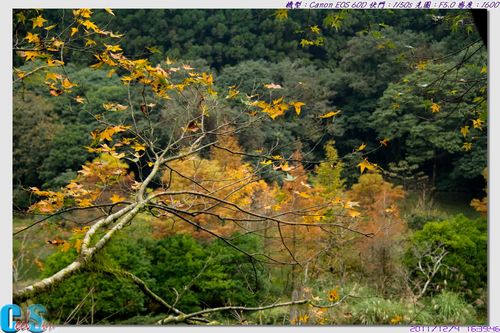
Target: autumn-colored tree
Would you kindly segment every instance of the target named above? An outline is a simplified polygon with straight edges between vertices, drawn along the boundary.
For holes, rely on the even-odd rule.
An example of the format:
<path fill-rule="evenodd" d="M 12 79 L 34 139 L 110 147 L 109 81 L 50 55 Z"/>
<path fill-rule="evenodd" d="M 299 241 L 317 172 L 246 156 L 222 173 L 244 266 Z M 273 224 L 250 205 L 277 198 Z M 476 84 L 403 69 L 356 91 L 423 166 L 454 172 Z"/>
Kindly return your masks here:
<path fill-rule="evenodd" d="M 363 216 L 359 224 L 359 229 L 366 233 L 374 234 L 371 239 L 362 238 L 357 241 L 354 248 L 358 257 L 360 269 L 372 278 L 377 287 L 384 292 L 393 288 L 400 288 L 392 283 L 399 272 L 396 262 L 398 251 L 398 244 L 407 228 L 406 224 L 399 214 L 398 202 L 406 195 L 401 186 L 396 186 L 384 180 L 380 173 L 367 173 L 360 176 L 358 183 L 353 185 L 348 194 L 350 198 L 358 203 Z"/>
<path fill-rule="evenodd" d="M 292 298 L 310 297 L 314 286 L 321 285 L 330 292 L 326 295 L 314 295 L 328 302 L 336 302 L 340 299 L 338 286 L 345 283 L 345 264 L 339 254 L 347 243 L 354 239 L 353 235 L 370 236 L 370 232 L 357 227 L 360 214 L 357 207 L 358 203 L 351 201 L 344 191 L 344 182 L 341 175 L 343 165 L 331 141 L 325 145 L 326 159 L 316 167 L 314 176 L 309 179 L 308 175 L 301 162 L 303 158 L 298 149 L 292 156 L 293 163 L 279 166 L 287 172 L 283 180 L 283 185 L 276 196 L 277 202 L 272 209 L 284 216 L 288 216 L 287 221 L 293 222 L 273 227 L 274 251 L 292 256 L 296 263 L 287 273 L 287 287 L 292 293 Z M 293 309 L 290 314 L 291 323 L 301 324 L 314 322 L 321 323 L 326 319 L 321 316 L 325 312 L 298 307 Z"/>
<path fill-rule="evenodd" d="M 359 210 L 359 203 L 351 200 L 348 195 L 344 185 L 345 181 L 342 177 L 342 173 L 344 164 L 338 155 L 337 151 L 334 146 L 334 142 L 330 141 L 324 146 L 326 159 L 315 168 L 315 175 L 313 179 L 314 186 L 318 189 L 320 196 L 324 199 L 327 204 L 323 221 L 327 223 L 335 224 L 342 227 L 332 229 L 328 236 L 331 247 L 330 254 L 322 257 L 322 262 L 318 268 L 323 274 L 317 277 L 325 283 L 328 281 L 336 280 L 336 284 L 342 285 L 346 282 L 348 274 L 347 269 L 347 263 L 344 254 L 345 248 L 356 238 L 356 234 L 351 231 L 356 231 L 363 232 L 358 227 L 361 214 Z M 367 232 L 364 236 L 371 236 Z"/>
<path fill-rule="evenodd" d="M 234 153 L 243 151 L 231 131 L 225 134 L 217 135 L 218 145 L 211 148 L 208 159 L 196 154 L 168 164 L 161 181 L 165 184 L 170 184 L 170 189 L 174 191 L 188 190 L 205 194 L 222 200 L 226 200 L 245 209 L 251 209 L 257 193 L 268 191 L 268 185 L 256 175 L 255 171 L 249 164 L 242 162 L 242 156 Z M 161 219 L 154 223 L 157 237 L 184 232 L 191 233 L 194 237 L 203 239 L 214 237 L 209 233 L 201 231 L 200 226 L 227 238 L 237 231 L 246 232 L 256 230 L 260 222 L 244 221 L 245 213 L 219 204 L 214 200 L 208 197 L 201 197 L 194 194 L 187 194 L 163 199 L 168 200 L 177 208 L 182 209 L 202 210 L 210 211 L 210 214 L 193 215 L 192 220 L 196 225 L 185 224 L 173 214 L 163 214 Z"/>
<path fill-rule="evenodd" d="M 307 174 L 301 162 L 302 157 L 298 149 L 292 156 L 294 163 L 280 165 L 287 174 L 283 181 L 283 185 L 279 192 L 277 203 L 272 209 L 285 218 L 292 224 L 276 225 L 271 233 L 274 239 L 273 245 L 273 252 L 280 253 L 285 258 L 289 256 L 293 258 L 294 264 L 290 269 L 285 271 L 287 283 L 286 290 L 292 294 L 292 299 L 300 299 L 310 293 L 309 284 L 316 274 L 316 267 L 320 255 L 329 249 L 329 245 L 325 243 L 326 238 L 319 228 L 307 226 L 320 223 L 323 218 L 324 202 L 316 190 L 309 182 Z M 303 318 L 309 312 L 304 309 L 291 309 L 290 318 L 292 323 L 299 322 L 299 317 Z"/>

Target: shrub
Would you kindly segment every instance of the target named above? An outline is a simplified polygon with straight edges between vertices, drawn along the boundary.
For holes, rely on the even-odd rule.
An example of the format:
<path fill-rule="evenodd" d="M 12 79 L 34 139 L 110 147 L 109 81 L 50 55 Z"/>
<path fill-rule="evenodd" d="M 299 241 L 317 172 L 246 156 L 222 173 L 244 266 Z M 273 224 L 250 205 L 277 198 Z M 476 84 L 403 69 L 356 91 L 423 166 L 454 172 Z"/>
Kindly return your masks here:
<path fill-rule="evenodd" d="M 480 290 L 485 289 L 487 281 L 487 224 L 484 218 L 471 220 L 462 215 L 457 216 L 438 222 L 429 222 L 421 230 L 414 233 L 410 240 L 410 245 L 404 260 L 410 272 L 410 276 L 417 285 L 426 279 L 418 268 L 418 259 L 422 260 L 424 264 L 432 265 L 429 257 L 419 257 L 414 250 L 424 248 L 435 249 L 440 247 L 449 253 L 442 260 L 443 265 L 433 278 L 429 289 L 429 293 L 435 293 L 446 288 L 446 290 L 464 293 L 471 302 L 480 296 Z"/>

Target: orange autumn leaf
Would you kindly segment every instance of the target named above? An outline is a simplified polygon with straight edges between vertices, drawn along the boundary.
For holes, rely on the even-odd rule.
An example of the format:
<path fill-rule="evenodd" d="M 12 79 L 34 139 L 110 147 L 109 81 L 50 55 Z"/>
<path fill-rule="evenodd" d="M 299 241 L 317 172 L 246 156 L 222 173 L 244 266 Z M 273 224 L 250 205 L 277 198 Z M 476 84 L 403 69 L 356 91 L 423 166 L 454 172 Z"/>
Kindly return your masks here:
<path fill-rule="evenodd" d="M 116 194 L 113 194 L 113 195 L 110 199 L 112 203 L 116 203 L 121 202 L 127 199 Z"/>
<path fill-rule="evenodd" d="M 440 105 L 436 103 L 432 103 L 431 108 L 432 113 L 439 113 L 441 111 L 441 107 Z"/>
<path fill-rule="evenodd" d="M 101 142 L 105 140 L 109 141 L 110 142 L 112 141 L 112 137 L 114 134 L 126 131 L 129 127 L 127 126 L 117 125 L 119 126 L 112 126 L 108 127 L 99 134 L 99 141 Z"/>
<path fill-rule="evenodd" d="M 62 82 L 62 84 L 63 88 L 67 89 L 71 89 L 73 87 L 77 86 L 77 84 L 73 83 L 67 78 L 65 78 Z"/>

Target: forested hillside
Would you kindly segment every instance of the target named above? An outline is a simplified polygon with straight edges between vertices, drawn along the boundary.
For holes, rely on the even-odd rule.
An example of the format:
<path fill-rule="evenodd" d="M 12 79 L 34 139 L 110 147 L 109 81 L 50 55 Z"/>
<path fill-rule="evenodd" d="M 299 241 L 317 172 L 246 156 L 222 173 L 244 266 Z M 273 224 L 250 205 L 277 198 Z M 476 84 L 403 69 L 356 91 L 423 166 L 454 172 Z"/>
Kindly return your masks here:
<path fill-rule="evenodd" d="M 487 51 L 468 11 L 316 10 L 14 10 L 13 17 L 13 119 L 14 301 L 45 304 L 50 322 L 77 324 L 328 324 L 485 324 L 487 312 Z"/>

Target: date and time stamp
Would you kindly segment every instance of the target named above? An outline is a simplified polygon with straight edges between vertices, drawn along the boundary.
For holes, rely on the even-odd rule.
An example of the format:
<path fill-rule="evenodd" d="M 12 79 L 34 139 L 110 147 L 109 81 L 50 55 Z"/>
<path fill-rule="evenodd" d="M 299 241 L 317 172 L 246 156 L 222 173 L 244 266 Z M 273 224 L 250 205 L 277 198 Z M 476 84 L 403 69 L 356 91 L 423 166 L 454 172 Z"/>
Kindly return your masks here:
<path fill-rule="evenodd" d="M 481 332 L 500 332 L 500 326 L 423 326 L 425 325 L 420 326 L 410 326 L 408 332 L 413 333 L 421 333 L 419 332 L 425 333 L 432 332 L 439 333 L 439 332 L 443 333 L 466 332 L 470 333 Z"/>
<path fill-rule="evenodd" d="M 443 1 L 439 0 L 405 1 L 383 0 L 373 1 L 352 1 L 348 0 L 330 1 L 316 1 L 306 0 L 296 1 L 286 1 L 285 6 L 288 9 L 432 9 L 496 9 L 500 8 L 500 1 L 473 1 L 469 0 L 461 1 Z"/>

